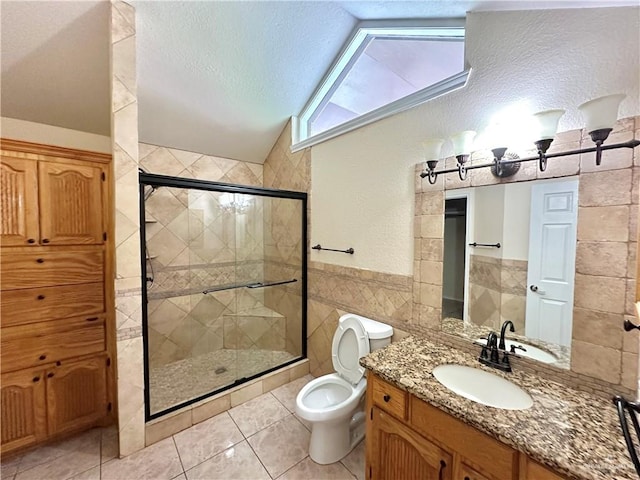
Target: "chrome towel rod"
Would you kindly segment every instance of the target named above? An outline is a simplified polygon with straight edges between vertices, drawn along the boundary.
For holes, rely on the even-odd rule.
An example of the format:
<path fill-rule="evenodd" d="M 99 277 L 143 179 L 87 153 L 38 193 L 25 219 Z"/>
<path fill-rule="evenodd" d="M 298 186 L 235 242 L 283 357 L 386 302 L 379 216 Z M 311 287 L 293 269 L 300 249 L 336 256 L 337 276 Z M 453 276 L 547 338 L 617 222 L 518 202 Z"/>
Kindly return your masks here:
<path fill-rule="evenodd" d="M 321 250 L 339 252 L 341 253 L 354 254 L 354 250 L 355 249 L 351 248 L 345 250 L 341 250 L 326 248 L 321 247 L 321 246 L 322 245 L 318 244 L 314 246 L 313 245 L 312 249 L 317 250 Z"/>

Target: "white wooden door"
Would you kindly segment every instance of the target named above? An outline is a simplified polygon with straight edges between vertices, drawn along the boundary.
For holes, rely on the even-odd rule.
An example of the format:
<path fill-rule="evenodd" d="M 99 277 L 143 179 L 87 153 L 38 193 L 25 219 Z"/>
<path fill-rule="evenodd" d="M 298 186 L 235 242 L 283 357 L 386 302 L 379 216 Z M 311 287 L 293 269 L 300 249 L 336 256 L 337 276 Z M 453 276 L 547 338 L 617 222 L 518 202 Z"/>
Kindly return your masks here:
<path fill-rule="evenodd" d="M 574 287 L 578 197 L 578 180 L 537 184 L 532 185 L 526 312 L 526 324 L 525 331 L 527 336 L 549 342 L 569 346 L 571 341 L 571 333 Z"/>

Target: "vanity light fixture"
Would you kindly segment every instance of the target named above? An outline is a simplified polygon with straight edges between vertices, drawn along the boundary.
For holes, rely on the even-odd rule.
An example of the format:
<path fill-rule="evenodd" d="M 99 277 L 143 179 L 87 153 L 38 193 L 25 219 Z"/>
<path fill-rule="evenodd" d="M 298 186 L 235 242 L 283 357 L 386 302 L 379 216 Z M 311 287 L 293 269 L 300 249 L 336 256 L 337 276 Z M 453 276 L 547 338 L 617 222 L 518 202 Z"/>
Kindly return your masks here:
<path fill-rule="evenodd" d="M 476 132 L 471 130 L 467 130 L 458 133 L 451 137 L 451 140 L 453 144 L 454 154 L 457 160 L 458 173 L 461 180 L 466 180 L 466 173 L 465 164 L 469 159 L 472 149 L 471 149 L 473 141 L 476 135 Z"/>
<path fill-rule="evenodd" d="M 451 138 L 454 148 L 454 154 L 457 160 L 457 167 L 435 171 L 443 142 L 441 138 L 424 141 L 426 164 L 425 170 L 419 175 L 423 178 L 428 177 L 429 184 L 435 184 L 438 175 L 457 171 L 461 180 L 466 180 L 468 170 L 490 167 L 493 174 L 498 177 L 503 178 L 514 175 L 519 169 L 522 162 L 538 161 L 540 170 L 545 172 L 548 158 L 552 158 L 596 152 L 596 165 L 600 165 L 603 151 L 621 148 L 634 148 L 640 145 L 640 140 L 633 139 L 626 142 L 603 146 L 604 142 L 608 137 L 617 119 L 618 109 L 621 101 L 625 98 L 625 94 L 615 94 L 594 99 L 582 104 L 578 108 L 586 119 L 586 129 L 596 146 L 574 150 L 547 154 L 558 127 L 558 123 L 565 111 L 560 109 L 548 110 L 536 113 L 533 117 L 538 126 L 538 139 L 534 143 L 537 149 L 537 155 L 532 157 L 520 158 L 512 154 L 506 154 L 507 147 L 492 148 L 494 157 L 493 161 L 475 165 L 466 165 L 470 154 L 470 147 L 476 132 L 468 131 L 460 132 Z"/>
<path fill-rule="evenodd" d="M 536 113 L 533 116 L 539 128 L 538 136 L 538 140 L 534 142 L 537 148 L 539 159 L 539 167 L 542 172 L 546 170 L 547 160 L 546 153 L 550 146 L 557 131 L 559 121 L 566 111 L 562 109 L 553 109 Z"/>
<path fill-rule="evenodd" d="M 431 159 L 426 161 L 427 165 L 427 169 L 428 173 L 423 176 L 429 176 L 429 182 L 433 184 L 436 180 L 436 176 L 435 169 L 441 154 L 441 149 L 445 139 L 437 138 L 435 139 L 430 139 L 424 142 L 423 141 L 424 154 L 427 159 Z M 433 175 L 433 181 L 431 180 Z"/>

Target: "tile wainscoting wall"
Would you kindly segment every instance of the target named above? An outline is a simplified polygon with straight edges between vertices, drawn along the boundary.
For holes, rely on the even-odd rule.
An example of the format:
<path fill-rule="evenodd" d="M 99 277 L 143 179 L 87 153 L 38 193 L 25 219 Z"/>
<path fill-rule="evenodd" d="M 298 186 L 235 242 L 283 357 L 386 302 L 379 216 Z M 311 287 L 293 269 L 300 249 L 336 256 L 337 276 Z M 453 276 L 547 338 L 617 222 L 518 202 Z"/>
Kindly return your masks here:
<path fill-rule="evenodd" d="M 527 269 L 528 261 L 492 257 L 474 254 L 470 258 L 469 285 L 469 317 L 474 324 L 486 326 L 493 329 L 499 329 L 505 320 L 512 320 L 517 332 L 523 332 L 525 324 Z"/>

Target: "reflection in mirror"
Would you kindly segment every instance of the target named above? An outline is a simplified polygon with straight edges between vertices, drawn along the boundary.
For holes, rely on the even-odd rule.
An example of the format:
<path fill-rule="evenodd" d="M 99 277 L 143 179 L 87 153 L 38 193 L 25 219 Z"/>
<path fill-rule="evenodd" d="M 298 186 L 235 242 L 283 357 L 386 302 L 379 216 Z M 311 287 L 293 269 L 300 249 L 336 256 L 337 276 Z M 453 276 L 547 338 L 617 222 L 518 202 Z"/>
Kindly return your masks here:
<path fill-rule="evenodd" d="M 554 355 L 556 365 L 568 368 L 571 338 L 576 245 L 578 194 L 578 177 L 567 177 L 557 179 L 510 183 L 447 191 L 445 205 L 443 288 L 442 310 L 444 330 L 461 334 L 474 340 L 486 335 L 490 331 L 499 331 L 504 321 L 511 320 L 517 330 L 507 335 L 525 349 L 518 353 L 527 356 L 526 347 L 538 347 Z"/>

